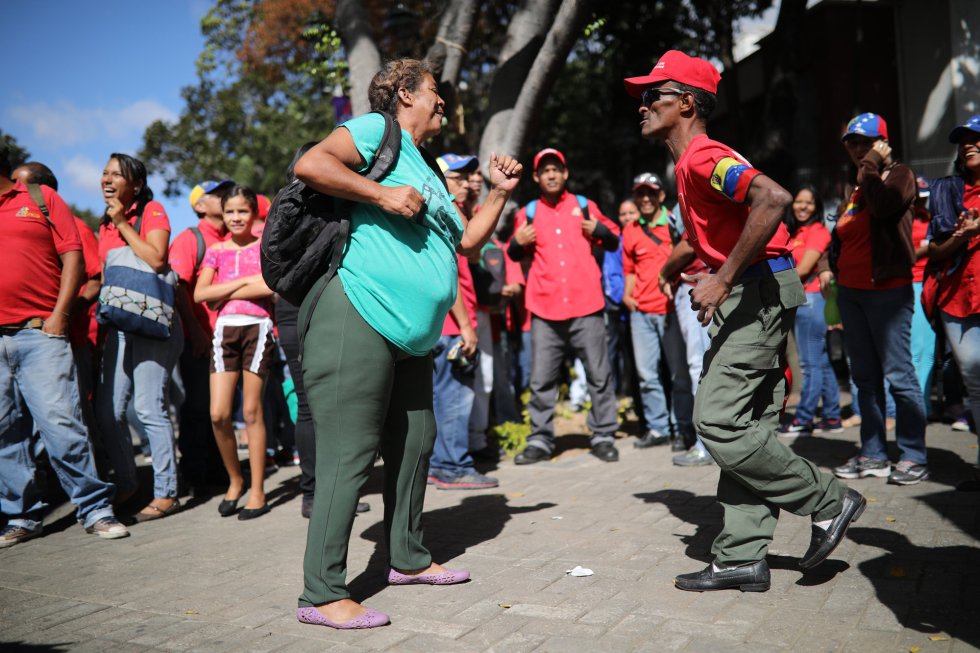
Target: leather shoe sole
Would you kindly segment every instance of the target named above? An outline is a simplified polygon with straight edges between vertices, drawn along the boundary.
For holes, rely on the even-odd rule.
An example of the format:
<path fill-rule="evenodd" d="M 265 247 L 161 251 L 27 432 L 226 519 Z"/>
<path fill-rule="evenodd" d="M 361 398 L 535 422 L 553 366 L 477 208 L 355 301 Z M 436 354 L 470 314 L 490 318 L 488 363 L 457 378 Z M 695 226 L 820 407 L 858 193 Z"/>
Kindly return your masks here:
<path fill-rule="evenodd" d="M 619 455 L 618 451 L 613 444 L 606 442 L 599 443 L 591 448 L 591 454 L 604 462 L 615 462 L 619 460 Z"/>
<path fill-rule="evenodd" d="M 841 542 L 848 527 L 860 517 L 866 508 L 867 500 L 855 490 L 849 488 L 843 498 L 843 507 L 841 513 L 833 519 L 829 528 L 825 530 L 815 525 L 812 526 L 812 533 L 810 546 L 798 565 L 803 569 L 811 569 L 825 560 Z"/>
<path fill-rule="evenodd" d="M 551 459 L 551 454 L 540 447 L 532 446 L 527 446 L 524 450 L 516 455 L 514 461 L 518 465 L 523 465 L 532 464 Z"/>
<path fill-rule="evenodd" d="M 682 590 L 699 592 L 729 589 L 738 589 L 743 592 L 763 592 L 770 589 L 770 572 L 766 561 L 762 560 L 752 564 L 723 569 L 715 571 L 712 564 L 699 572 L 678 575 L 674 581 L 675 587 Z"/>

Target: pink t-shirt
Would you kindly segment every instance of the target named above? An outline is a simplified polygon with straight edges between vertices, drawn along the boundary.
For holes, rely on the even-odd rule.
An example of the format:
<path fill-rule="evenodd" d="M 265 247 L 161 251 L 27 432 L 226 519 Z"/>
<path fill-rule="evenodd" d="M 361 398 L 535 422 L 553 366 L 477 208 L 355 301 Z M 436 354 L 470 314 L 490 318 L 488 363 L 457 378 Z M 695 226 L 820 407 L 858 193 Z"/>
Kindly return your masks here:
<path fill-rule="evenodd" d="M 212 283 L 222 283 L 262 273 L 259 254 L 260 242 L 257 240 L 243 248 L 237 248 L 233 242 L 229 240 L 215 244 L 208 248 L 202 263 L 202 268 L 210 268 L 216 271 Z M 218 310 L 218 317 L 229 315 L 244 315 L 265 318 L 271 318 L 271 298 L 250 300 L 234 299 L 228 301 Z"/>

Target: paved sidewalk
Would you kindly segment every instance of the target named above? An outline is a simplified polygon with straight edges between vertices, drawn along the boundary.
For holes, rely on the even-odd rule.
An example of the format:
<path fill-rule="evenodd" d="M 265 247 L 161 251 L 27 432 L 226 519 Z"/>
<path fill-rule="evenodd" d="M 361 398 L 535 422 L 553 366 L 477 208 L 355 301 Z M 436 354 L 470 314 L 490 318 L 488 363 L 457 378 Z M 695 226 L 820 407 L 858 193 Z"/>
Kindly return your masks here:
<path fill-rule="evenodd" d="M 266 483 L 273 513 L 251 522 L 218 518 L 216 496 L 172 517 L 135 526 L 126 540 L 100 541 L 73 522 L 65 505 L 50 519 L 45 536 L 0 552 L 0 651 L 321 651 L 351 653 L 362 651 L 481 651 L 514 652 L 747 651 L 919 651 L 923 653 L 976 650 L 980 645 L 980 552 L 977 547 L 979 493 L 955 491 L 977 455 L 976 437 L 931 424 L 928 439 L 934 480 L 904 489 L 874 478 L 852 482 L 870 501 L 867 511 L 829 561 L 805 577 L 795 567 L 809 540 L 809 520 L 784 513 L 768 558 L 773 574 L 772 590 L 761 594 L 679 592 L 671 585 L 674 574 L 703 568 L 721 516 L 713 498 L 718 468 L 676 468 L 667 449 L 636 450 L 630 437 L 620 439 L 621 462 L 607 465 L 589 456 L 579 423 L 564 423 L 563 453 L 552 462 L 520 468 L 505 460 L 494 473 L 501 481 L 500 491 L 462 492 L 428 490 L 426 539 L 437 560 L 473 571 L 473 582 L 452 587 L 387 587 L 381 582 L 384 565 L 379 466 L 364 496 L 373 509 L 355 521 L 349 565 L 354 596 L 391 615 L 393 625 L 372 631 L 342 632 L 295 622 L 307 521 L 300 518 L 295 467 L 279 471 Z M 856 452 L 857 431 L 852 428 L 841 435 L 803 438 L 792 446 L 827 468 Z M 592 577 L 565 576 L 577 564 L 595 571 Z"/>

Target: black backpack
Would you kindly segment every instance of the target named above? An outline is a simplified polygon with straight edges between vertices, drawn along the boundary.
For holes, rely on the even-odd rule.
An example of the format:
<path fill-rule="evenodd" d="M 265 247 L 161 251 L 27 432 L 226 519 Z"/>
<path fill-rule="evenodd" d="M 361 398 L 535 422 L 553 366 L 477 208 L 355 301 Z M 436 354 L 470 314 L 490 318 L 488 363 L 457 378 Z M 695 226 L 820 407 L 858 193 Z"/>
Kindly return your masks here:
<path fill-rule="evenodd" d="M 506 271 L 504 257 L 504 250 L 492 243 L 487 243 L 482 250 L 479 263 L 469 263 L 473 279 L 474 288 L 478 304 L 488 307 L 495 308 L 499 306 L 502 298 L 502 290 L 506 280 Z"/>
<path fill-rule="evenodd" d="M 299 306 L 313 285 L 322 277 L 332 278 L 340 265 L 350 228 L 350 216 L 353 203 L 328 196 L 309 188 L 297 178 L 278 192 L 271 205 L 261 240 L 260 253 L 262 276 L 269 287 L 292 304 Z M 385 120 L 384 132 L 374 160 L 363 175 L 374 182 L 382 179 L 397 164 L 401 142 L 401 130 L 396 119 L 387 113 L 379 112 Z M 302 153 L 302 148 L 294 158 L 289 174 Z"/>

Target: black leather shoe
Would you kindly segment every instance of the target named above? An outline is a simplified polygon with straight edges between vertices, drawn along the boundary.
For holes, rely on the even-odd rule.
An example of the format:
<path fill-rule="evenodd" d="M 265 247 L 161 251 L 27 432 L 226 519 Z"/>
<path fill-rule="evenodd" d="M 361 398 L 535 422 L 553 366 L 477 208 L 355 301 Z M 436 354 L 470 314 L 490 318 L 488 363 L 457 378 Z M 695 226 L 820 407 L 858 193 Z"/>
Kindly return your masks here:
<path fill-rule="evenodd" d="M 301 517 L 308 519 L 311 517 L 313 505 L 313 497 L 304 495 L 302 499 L 301 508 Z"/>
<path fill-rule="evenodd" d="M 619 453 L 615 446 L 610 442 L 601 442 L 591 447 L 591 454 L 604 462 L 615 462 L 619 460 Z"/>
<path fill-rule="evenodd" d="M 648 448 L 667 444 L 670 440 L 670 436 L 660 434 L 654 431 L 650 431 L 633 443 L 635 448 Z"/>
<path fill-rule="evenodd" d="M 841 542 L 848 527 L 860 517 L 867 505 L 867 500 L 855 490 L 849 488 L 843 498 L 843 507 L 841 513 L 835 517 L 827 530 L 812 524 L 812 533 L 810 546 L 798 565 L 804 570 L 813 568 L 825 560 Z"/>
<path fill-rule="evenodd" d="M 719 570 L 715 571 L 712 564 L 700 572 L 678 575 L 674 581 L 675 587 L 687 591 L 695 591 L 699 592 L 728 589 L 738 589 L 744 592 L 763 592 L 770 589 L 770 571 L 765 559 L 754 563 Z"/>
<path fill-rule="evenodd" d="M 524 450 L 516 455 L 514 461 L 518 465 L 523 465 L 532 464 L 551 459 L 551 454 L 543 449 L 535 446 L 527 446 Z"/>
<path fill-rule="evenodd" d="M 260 507 L 261 508 L 251 509 L 245 508 L 240 511 L 238 515 L 238 520 L 247 520 L 256 518 L 270 512 L 270 507 L 267 503 Z"/>
<path fill-rule="evenodd" d="M 246 490 L 243 490 L 239 497 L 233 500 L 229 500 L 223 499 L 218 506 L 218 512 L 223 517 L 227 517 L 233 515 L 237 510 L 238 503 L 243 496 L 245 496 Z"/>

